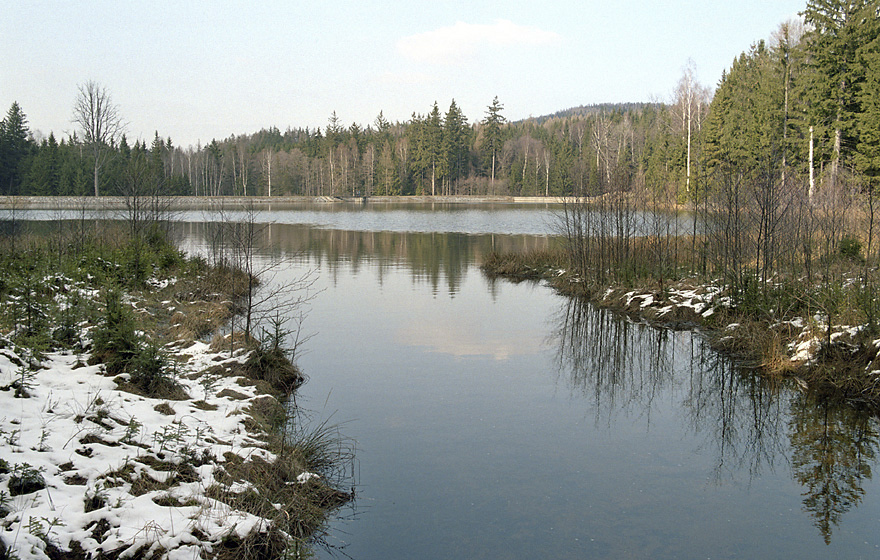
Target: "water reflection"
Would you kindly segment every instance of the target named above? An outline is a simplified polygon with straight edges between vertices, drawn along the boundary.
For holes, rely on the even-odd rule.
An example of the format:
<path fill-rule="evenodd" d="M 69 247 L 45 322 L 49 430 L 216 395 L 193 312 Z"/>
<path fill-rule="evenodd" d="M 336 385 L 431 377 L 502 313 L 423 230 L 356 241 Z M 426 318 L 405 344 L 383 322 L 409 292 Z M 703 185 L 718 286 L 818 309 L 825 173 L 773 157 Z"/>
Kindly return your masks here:
<path fill-rule="evenodd" d="M 712 351 L 702 339 L 692 336 L 692 352 L 688 366 L 688 393 L 682 404 L 687 414 L 692 431 L 706 435 L 704 447 L 712 449 L 715 457 L 714 479 L 720 483 L 724 477 L 733 478 L 737 472 L 747 472 L 750 478 L 758 477 L 765 468 L 772 470 L 780 459 L 784 460 L 787 452 L 783 429 L 786 412 L 787 393 L 784 388 L 762 376 L 756 375 L 736 366 L 733 361 Z"/>
<path fill-rule="evenodd" d="M 469 267 L 492 251 L 517 251 L 544 250 L 550 247 L 554 238 L 528 235 L 506 235 L 494 234 L 472 235 L 460 233 L 404 233 L 385 231 L 356 231 L 314 228 L 303 224 L 274 224 L 264 227 L 260 246 L 264 252 L 305 255 L 335 282 L 339 274 L 357 274 L 363 266 L 376 267 L 380 284 L 391 271 L 408 270 L 414 282 L 428 282 L 435 293 L 442 291 L 454 295 L 458 292 Z M 180 224 L 180 235 L 188 239 L 206 239 L 207 224 L 201 223 Z"/>
<path fill-rule="evenodd" d="M 557 314 L 551 340 L 557 349 L 556 362 L 567 386 L 594 403 L 596 421 L 611 424 L 616 414 L 639 415 L 649 428 L 656 398 L 669 395 L 678 400 L 691 433 L 701 436 L 698 451 L 714 457 L 712 479 L 718 485 L 745 472 L 751 481 L 768 469 L 772 472 L 779 464 L 791 466 L 791 478 L 803 488 L 803 510 L 810 515 L 826 544 L 831 544 L 832 534 L 844 515 L 862 503 L 880 443 L 876 418 L 848 406 L 821 401 L 749 372 L 711 350 L 697 333 L 668 331 L 638 324 L 573 298 L 565 302 Z"/>
<path fill-rule="evenodd" d="M 611 417 L 616 410 L 642 409 L 650 420 L 651 402 L 664 386 L 672 382 L 674 353 L 665 351 L 669 341 L 669 331 L 654 329 L 628 321 L 575 298 L 569 298 L 563 305 L 556 317 L 557 327 L 550 333 L 558 349 L 556 361 L 559 371 L 567 374 L 566 380 L 571 389 L 578 391 L 595 403 L 597 418 L 604 416 Z"/>
<path fill-rule="evenodd" d="M 865 414 L 848 407 L 817 400 L 805 395 L 799 395 L 792 403 L 789 425 L 792 454 L 792 470 L 795 480 L 803 486 L 803 505 L 828 545 L 831 541 L 832 531 L 840 522 L 843 515 L 861 503 L 865 493 L 864 485 L 872 476 L 872 466 L 876 461 L 878 442 L 878 433 L 876 420 Z"/>
<path fill-rule="evenodd" d="M 358 273 L 363 266 L 377 267 L 380 284 L 391 271 L 408 270 L 414 282 L 427 282 L 435 293 L 445 292 L 455 296 L 460 290 L 461 284 L 470 266 L 481 261 L 489 252 L 521 252 L 547 249 L 556 242 L 553 236 L 509 234 L 479 234 L 428 232 L 356 231 L 318 228 L 305 224 L 264 223 L 259 231 L 258 247 L 263 254 L 305 255 L 334 281 L 341 274 Z M 177 221 L 170 224 L 171 236 L 186 243 L 184 249 L 198 251 L 210 246 L 209 239 L 217 225 L 212 222 L 191 222 Z M 60 229 L 80 227 L 80 222 L 70 219 L 32 220 L 15 227 L 26 227 L 29 232 L 36 235 L 47 235 Z M 102 220 L 102 224 L 124 223 L 118 220 Z M 44 217 L 33 210 L 28 217 Z M 0 222 L 6 228 L 10 222 Z"/>

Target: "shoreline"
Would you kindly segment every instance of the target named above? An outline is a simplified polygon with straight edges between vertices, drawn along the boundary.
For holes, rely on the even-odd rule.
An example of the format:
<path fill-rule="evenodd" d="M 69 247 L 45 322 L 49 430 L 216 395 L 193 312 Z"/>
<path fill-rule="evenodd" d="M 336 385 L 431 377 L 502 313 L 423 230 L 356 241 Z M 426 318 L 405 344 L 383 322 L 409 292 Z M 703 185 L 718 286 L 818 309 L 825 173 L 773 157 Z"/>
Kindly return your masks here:
<path fill-rule="evenodd" d="M 300 550 L 321 537 L 326 515 L 354 498 L 339 486 L 346 481 L 337 471 L 351 458 L 341 453 L 346 440 L 325 425 L 291 427 L 288 423 L 298 412 L 288 407 L 287 398 L 305 379 L 283 352 L 217 334 L 235 308 L 233 294 L 221 291 L 216 270 L 185 260 L 179 268 L 153 273 L 141 288 L 125 290 L 123 300 L 141 347 L 155 345 L 165 365 L 144 383 L 143 366 L 111 367 L 112 359 L 100 353 L 98 341 L 111 316 L 103 284 L 93 282 L 89 274 L 48 273 L 40 278 L 55 306 L 81 313 L 69 346 L 54 343 L 40 352 L 22 344 L 15 329 L 0 334 L 0 433 L 0 559 L 12 554 L 21 560 L 144 557 L 162 558 L 207 557 L 229 560 L 261 551 L 280 558 L 287 549 Z M 308 453 L 323 454 L 315 464 Z"/>
<path fill-rule="evenodd" d="M 748 317 L 738 313 L 726 288 L 721 283 L 689 278 L 667 283 L 662 289 L 656 286 L 592 286 L 552 263 L 553 256 L 540 255 L 535 263 L 529 264 L 515 258 L 506 259 L 503 254 L 488 258 L 480 267 L 486 274 L 511 281 L 542 281 L 562 295 L 583 299 L 596 307 L 627 316 L 632 320 L 671 330 L 698 330 L 706 334 L 713 349 L 731 357 L 740 365 L 767 377 L 793 380 L 796 389 L 870 409 L 875 415 L 880 415 L 880 338 L 866 340 L 867 325 L 826 324 L 821 317 L 791 317 L 776 322 Z"/>
<path fill-rule="evenodd" d="M 291 206 L 307 204 L 325 205 L 348 204 L 366 205 L 377 204 L 512 204 L 559 205 L 577 200 L 570 197 L 533 197 L 457 195 L 453 196 L 371 196 L 367 197 L 295 196 L 268 197 L 264 196 L 220 196 L 216 197 L 204 196 L 161 196 L 163 203 L 169 204 L 169 209 L 185 209 L 193 207 L 218 206 L 234 206 L 243 207 L 252 206 L 258 209 L 267 209 L 273 206 Z M 64 210 L 81 209 L 125 209 L 127 197 L 118 196 L 82 197 L 50 196 L 0 196 L 0 210 L 31 209 L 60 209 Z"/>

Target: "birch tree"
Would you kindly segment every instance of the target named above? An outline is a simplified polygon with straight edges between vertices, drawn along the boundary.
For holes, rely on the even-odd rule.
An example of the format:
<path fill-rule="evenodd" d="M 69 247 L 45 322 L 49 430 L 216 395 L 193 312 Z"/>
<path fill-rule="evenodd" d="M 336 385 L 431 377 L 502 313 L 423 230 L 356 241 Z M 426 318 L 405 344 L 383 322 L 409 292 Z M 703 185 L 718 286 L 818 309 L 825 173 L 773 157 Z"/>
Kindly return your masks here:
<path fill-rule="evenodd" d="M 686 143 L 685 191 L 690 197 L 691 189 L 692 147 L 692 138 L 695 132 L 695 122 L 699 117 L 704 105 L 706 95 L 696 79 L 696 68 L 693 60 L 689 60 L 677 85 L 675 96 L 675 108 Z"/>

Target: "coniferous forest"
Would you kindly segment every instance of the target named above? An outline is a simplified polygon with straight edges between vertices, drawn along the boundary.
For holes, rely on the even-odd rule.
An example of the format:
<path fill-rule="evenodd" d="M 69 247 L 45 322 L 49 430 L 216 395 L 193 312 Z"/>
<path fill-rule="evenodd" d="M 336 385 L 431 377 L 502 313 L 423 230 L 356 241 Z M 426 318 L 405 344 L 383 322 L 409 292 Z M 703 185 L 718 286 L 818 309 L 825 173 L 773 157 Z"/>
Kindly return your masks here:
<path fill-rule="evenodd" d="M 671 203 L 697 203 L 701 197 L 730 197 L 731 181 L 754 191 L 748 203 L 766 208 L 767 228 L 797 190 L 811 197 L 844 189 L 871 190 L 880 175 L 880 21 L 877 0 L 808 0 L 801 19 L 781 24 L 769 39 L 757 41 L 736 58 L 713 89 L 697 83 L 693 66 L 687 66 L 670 101 L 583 106 L 543 117 L 508 123 L 500 99 L 491 100 L 483 115 L 464 116 L 454 100 L 447 105 L 416 108 L 408 122 L 388 122 L 380 110 L 373 123 L 347 125 L 334 111 L 324 128 L 271 128 L 183 148 L 157 131 L 152 141 L 126 139 L 123 116 L 102 84 L 82 84 L 71 117 L 77 128 L 65 139 L 29 130 L 25 99 L 10 106 L 0 128 L 0 195 L 124 195 L 126 166 L 147 166 L 163 194 L 204 196 L 501 195 L 531 196 L 598 195 L 611 191 L 651 192 Z"/>

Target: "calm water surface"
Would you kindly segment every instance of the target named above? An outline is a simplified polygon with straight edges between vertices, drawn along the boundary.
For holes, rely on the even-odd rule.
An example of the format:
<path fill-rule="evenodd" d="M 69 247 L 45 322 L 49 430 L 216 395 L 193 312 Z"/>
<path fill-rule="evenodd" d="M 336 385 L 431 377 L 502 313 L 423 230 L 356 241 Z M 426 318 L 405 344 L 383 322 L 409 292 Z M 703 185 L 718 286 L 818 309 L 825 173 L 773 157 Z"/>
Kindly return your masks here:
<path fill-rule="evenodd" d="M 356 502 L 328 527 L 328 542 L 354 559 L 469 558 L 880 558 L 880 488 L 872 477 L 878 443 L 877 422 L 848 410 L 824 406 L 784 387 L 774 387 L 741 371 L 708 349 L 698 333 L 663 331 L 633 323 L 555 294 L 543 285 L 487 280 L 476 267 L 481 256 L 494 248 L 520 250 L 548 246 L 553 212 L 543 208 L 502 208 L 496 222 L 490 209 L 392 211 L 386 223 L 377 211 L 321 212 L 312 208 L 298 217 L 285 209 L 266 236 L 266 253 L 294 255 L 289 277 L 313 268 L 321 291 L 313 301 L 304 328 L 314 334 L 298 362 L 310 378 L 298 396 L 299 404 L 342 426 L 344 434 L 356 441 Z M 203 224 L 183 224 L 188 245 L 203 246 Z"/>

